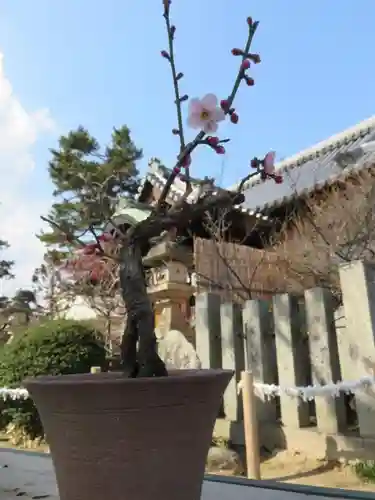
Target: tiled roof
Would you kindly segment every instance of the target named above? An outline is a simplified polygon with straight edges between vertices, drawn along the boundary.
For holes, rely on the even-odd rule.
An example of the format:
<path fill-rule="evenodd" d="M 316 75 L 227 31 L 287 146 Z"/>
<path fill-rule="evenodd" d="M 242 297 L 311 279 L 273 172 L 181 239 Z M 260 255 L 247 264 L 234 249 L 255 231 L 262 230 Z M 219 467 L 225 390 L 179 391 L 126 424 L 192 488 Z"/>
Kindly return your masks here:
<path fill-rule="evenodd" d="M 171 170 L 162 165 L 158 160 L 152 158 L 148 164 L 148 170 L 143 178 L 140 187 L 138 188 L 139 196 L 142 192 L 146 181 L 150 182 L 154 186 L 159 189 L 162 189 L 166 182 L 171 172 Z M 171 187 L 168 197 L 172 201 L 176 201 L 183 195 L 185 188 L 185 184 L 177 177 Z M 192 178 L 191 180 L 193 184 L 198 185 L 196 184 L 200 181 Z"/>
<path fill-rule="evenodd" d="M 162 189 L 171 171 L 165 167 L 157 160 L 151 159 L 148 165 L 148 170 L 146 173 L 138 190 L 140 196 L 147 181 L 157 188 Z M 168 197 L 170 201 L 175 202 L 183 196 L 185 189 L 185 183 L 180 180 L 177 177 L 172 185 Z M 238 211 L 265 221 L 269 220 L 268 216 L 261 213 L 261 211 L 248 208 L 242 204 L 233 208 Z M 192 177 L 193 191 L 187 200 L 188 202 L 193 200 L 197 190 L 201 181 L 193 178 Z"/>
<path fill-rule="evenodd" d="M 282 205 L 296 197 L 302 196 L 333 182 L 346 177 L 354 171 L 363 169 L 375 163 L 375 152 L 366 153 L 353 164 L 344 168 L 339 166 L 334 158 L 339 154 L 350 151 L 365 143 L 375 139 L 375 116 L 374 116 L 310 148 L 280 162 L 276 166 L 276 171 L 283 175 L 284 180 L 283 184 L 275 184 L 273 180 L 262 181 L 259 177 L 252 178 L 247 184 L 244 192 L 246 197 L 243 207 L 249 210 L 266 213 L 275 208 Z"/>

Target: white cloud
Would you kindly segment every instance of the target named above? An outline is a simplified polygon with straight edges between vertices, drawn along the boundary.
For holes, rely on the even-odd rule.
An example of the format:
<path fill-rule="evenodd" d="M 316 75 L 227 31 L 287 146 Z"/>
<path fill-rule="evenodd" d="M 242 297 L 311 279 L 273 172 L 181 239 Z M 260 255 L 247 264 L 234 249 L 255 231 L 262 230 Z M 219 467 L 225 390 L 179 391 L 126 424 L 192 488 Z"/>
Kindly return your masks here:
<path fill-rule="evenodd" d="M 28 112 L 13 92 L 12 86 L 4 72 L 4 56 L 0 52 L 0 238 L 8 241 L 11 246 L 10 250 L 2 253 L 1 257 L 9 258 L 16 261 L 15 270 L 16 280 L 0 282 L 0 294 L 12 294 L 16 289 L 30 286 L 30 278 L 35 267 L 40 264 L 44 251 L 43 246 L 35 236 L 42 227 L 40 215 L 47 212 L 50 206 L 50 199 L 40 199 L 40 193 L 30 192 L 27 185 L 35 168 L 35 160 L 32 153 L 32 149 L 41 134 L 53 132 L 55 127 L 48 109 L 42 109 L 32 112 Z"/>

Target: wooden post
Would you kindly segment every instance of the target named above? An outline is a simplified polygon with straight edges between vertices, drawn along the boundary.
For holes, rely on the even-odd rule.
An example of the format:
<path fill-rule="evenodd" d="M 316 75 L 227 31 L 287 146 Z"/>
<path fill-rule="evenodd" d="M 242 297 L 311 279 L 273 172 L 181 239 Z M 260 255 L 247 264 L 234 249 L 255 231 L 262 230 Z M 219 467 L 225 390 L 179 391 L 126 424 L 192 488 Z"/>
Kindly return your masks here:
<path fill-rule="evenodd" d="M 256 406 L 257 401 L 254 393 L 253 376 L 252 372 L 244 371 L 241 374 L 242 397 L 243 403 L 243 413 L 247 468 L 247 478 L 261 480 L 260 461 L 260 455 L 258 429 Z"/>
<path fill-rule="evenodd" d="M 93 374 L 101 373 L 101 367 L 99 366 L 92 366 L 90 370 L 90 373 Z"/>

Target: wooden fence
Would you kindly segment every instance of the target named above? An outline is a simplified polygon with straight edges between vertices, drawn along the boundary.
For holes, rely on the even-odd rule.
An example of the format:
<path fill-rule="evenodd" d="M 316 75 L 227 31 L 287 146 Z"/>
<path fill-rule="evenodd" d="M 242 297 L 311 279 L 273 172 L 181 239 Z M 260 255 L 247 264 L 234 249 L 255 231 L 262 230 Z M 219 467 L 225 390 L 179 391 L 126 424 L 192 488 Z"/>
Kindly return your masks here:
<path fill-rule="evenodd" d="M 225 394 L 223 403 L 224 421 L 228 423 L 239 423 L 242 418 L 241 396 L 236 389 L 242 369 L 251 369 L 256 382 L 290 387 L 335 382 L 342 380 L 353 381 L 372 373 L 375 365 L 375 268 L 356 260 L 340 267 L 340 280 L 344 305 L 335 309 L 329 291 L 319 288 L 307 290 L 303 297 L 286 294 L 274 295 L 271 300 L 249 300 L 242 305 L 222 302 L 221 296 L 210 293 L 200 293 L 196 299 L 196 349 L 204 367 L 233 369 L 236 373 Z M 259 400 L 257 411 L 259 422 L 282 430 L 283 434 L 307 428 L 325 436 L 354 436 L 375 442 L 375 392 L 370 388 L 351 397 L 343 395 L 337 398 L 318 397 L 309 402 L 283 395 L 268 401 Z"/>

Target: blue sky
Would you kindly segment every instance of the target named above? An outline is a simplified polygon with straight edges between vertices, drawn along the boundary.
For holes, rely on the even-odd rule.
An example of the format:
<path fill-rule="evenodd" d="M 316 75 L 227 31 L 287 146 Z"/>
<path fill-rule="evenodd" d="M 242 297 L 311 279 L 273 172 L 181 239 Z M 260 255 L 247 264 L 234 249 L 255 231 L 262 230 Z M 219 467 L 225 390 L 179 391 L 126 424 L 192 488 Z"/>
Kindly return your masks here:
<path fill-rule="evenodd" d="M 262 63 L 252 72 L 256 82 L 255 88 L 241 87 L 236 103 L 240 119 L 239 125 L 224 124 L 221 135 L 232 138 L 224 159 L 208 151 L 200 151 L 194 158 L 192 174 L 196 176 L 211 175 L 228 186 L 246 173 L 249 160 L 254 155 L 261 156 L 272 147 L 280 157 L 286 157 L 374 114 L 374 95 L 372 49 L 375 45 L 375 2 L 371 0 L 345 0 L 337 1 L 317 0 L 313 2 L 264 0 L 255 2 L 219 0 L 172 0 L 172 18 L 177 27 L 176 48 L 177 67 L 186 74 L 181 88 L 191 97 L 202 96 L 210 91 L 224 98 L 230 91 L 239 61 L 230 54 L 231 47 L 242 47 L 246 36 L 246 17 L 250 15 L 261 22 L 252 48 L 261 55 Z M 158 54 L 167 44 L 160 0 L 125 1 L 121 0 L 92 1 L 86 0 L 3 0 L 0 4 L 0 50 L 4 56 L 4 72 L 13 89 L 14 96 L 27 111 L 47 108 L 55 124 L 55 129 L 39 133 L 28 150 L 34 162 L 34 167 L 23 180 L 23 187 L 14 190 L 20 202 L 32 205 L 35 199 L 48 205 L 51 188 L 46 173 L 48 149 L 56 143 L 57 135 L 82 124 L 103 143 L 108 139 L 112 127 L 126 123 L 132 131 L 135 142 L 144 149 L 144 159 L 140 166 L 144 170 L 150 157 L 157 156 L 167 165 L 171 165 L 177 153 L 177 140 L 169 132 L 176 122 L 169 66 Z M 32 264 L 24 264 L 22 284 L 30 278 L 26 275 Z M 36 213 L 29 230 L 40 225 Z M 35 250 L 33 265 L 40 252 Z M 3 216 L 0 226 L 2 232 L 5 221 Z M 19 257 L 21 249 L 13 249 Z"/>

